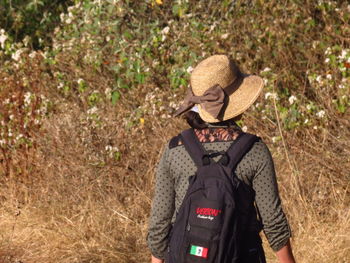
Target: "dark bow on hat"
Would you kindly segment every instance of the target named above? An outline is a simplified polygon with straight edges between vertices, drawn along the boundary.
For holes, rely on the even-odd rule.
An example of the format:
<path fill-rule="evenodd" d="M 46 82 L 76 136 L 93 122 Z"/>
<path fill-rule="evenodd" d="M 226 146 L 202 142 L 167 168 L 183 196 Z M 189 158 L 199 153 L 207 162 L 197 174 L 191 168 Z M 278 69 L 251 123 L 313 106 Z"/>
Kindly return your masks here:
<path fill-rule="evenodd" d="M 200 104 L 203 109 L 209 113 L 213 118 L 218 119 L 220 113 L 223 107 L 225 102 L 225 98 L 226 94 L 220 85 L 217 84 L 206 90 L 202 96 L 195 96 L 190 88 L 189 91 L 185 98 L 183 103 L 180 107 L 175 113 L 175 117 L 189 110 L 196 104 Z"/>

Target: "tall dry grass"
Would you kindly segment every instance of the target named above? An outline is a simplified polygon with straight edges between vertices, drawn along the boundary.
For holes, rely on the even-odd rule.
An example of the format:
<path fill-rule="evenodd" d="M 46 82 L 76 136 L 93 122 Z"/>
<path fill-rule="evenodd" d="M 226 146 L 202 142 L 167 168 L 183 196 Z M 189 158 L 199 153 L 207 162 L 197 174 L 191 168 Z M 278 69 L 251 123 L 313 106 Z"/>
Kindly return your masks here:
<path fill-rule="evenodd" d="M 154 181 L 153 172 L 163 144 L 185 126 L 181 120 L 172 120 L 162 123 L 156 117 L 145 120 L 144 126 L 127 132 L 121 128 L 119 116 L 127 111 L 127 105 L 121 105 L 117 108 L 118 114 L 112 111 L 104 117 L 109 125 L 96 133 L 79 122 L 81 113 L 74 104 L 62 106 L 44 125 L 45 133 L 36 138 L 37 148 L 32 160 L 32 175 L 24 178 L 12 177 L 2 177 L 0 230 L 1 228 L 0 258 L 2 263 L 26 262 L 147 262 L 150 256 L 145 243 L 148 219 Z M 337 121 L 346 128 L 333 131 L 308 131 L 302 136 L 292 133 L 282 132 L 286 145 L 280 144 L 273 146 L 270 141 L 269 130 L 277 128 L 275 124 L 257 120 L 248 112 L 245 120 L 250 131 L 258 133 L 269 144 L 275 159 L 281 195 L 293 232 L 293 245 L 297 260 L 302 263 L 325 262 L 347 262 L 350 256 L 348 231 L 350 231 L 349 210 L 349 124 L 347 119 Z M 118 162 L 106 158 L 102 153 L 106 141 L 118 143 L 122 156 L 122 161 Z M 268 262 L 276 262 L 275 257 L 265 242 Z M 129 93 L 130 98 L 138 98 L 137 91 Z"/>

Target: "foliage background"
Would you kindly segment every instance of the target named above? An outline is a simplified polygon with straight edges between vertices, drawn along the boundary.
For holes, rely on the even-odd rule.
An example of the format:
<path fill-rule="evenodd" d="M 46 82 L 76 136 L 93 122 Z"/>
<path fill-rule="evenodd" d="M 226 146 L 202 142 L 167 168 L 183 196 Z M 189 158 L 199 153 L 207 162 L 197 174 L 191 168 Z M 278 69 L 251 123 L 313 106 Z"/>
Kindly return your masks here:
<path fill-rule="evenodd" d="M 348 234 L 349 230 L 350 128 L 349 118 L 350 60 L 350 6 L 347 1 L 279 1 L 275 0 L 233 1 L 180 1 L 123 1 L 119 0 L 51 1 L 37 0 L 15 1 L 0 0 L 0 182 L 0 262 L 145 262 L 149 259 L 145 239 L 154 180 L 153 172 L 162 147 L 173 136 L 186 126 L 183 120 L 170 117 L 186 92 L 190 71 L 200 60 L 212 54 L 228 54 L 238 61 L 244 72 L 261 75 L 265 82 L 265 92 L 240 123 L 247 130 L 260 135 L 269 146 L 274 156 L 283 203 L 294 233 L 293 246 L 298 262 L 346 262 L 350 255 Z M 268 262 L 276 262 L 275 257 L 265 241 Z"/>

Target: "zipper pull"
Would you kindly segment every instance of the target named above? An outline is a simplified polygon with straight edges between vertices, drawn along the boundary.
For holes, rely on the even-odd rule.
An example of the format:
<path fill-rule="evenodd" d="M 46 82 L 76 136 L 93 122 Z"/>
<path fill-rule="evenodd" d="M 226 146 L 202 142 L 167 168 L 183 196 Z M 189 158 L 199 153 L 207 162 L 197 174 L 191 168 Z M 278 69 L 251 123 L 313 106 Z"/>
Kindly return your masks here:
<path fill-rule="evenodd" d="M 189 222 L 186 229 L 188 230 L 186 231 L 190 231 L 191 228 Z"/>

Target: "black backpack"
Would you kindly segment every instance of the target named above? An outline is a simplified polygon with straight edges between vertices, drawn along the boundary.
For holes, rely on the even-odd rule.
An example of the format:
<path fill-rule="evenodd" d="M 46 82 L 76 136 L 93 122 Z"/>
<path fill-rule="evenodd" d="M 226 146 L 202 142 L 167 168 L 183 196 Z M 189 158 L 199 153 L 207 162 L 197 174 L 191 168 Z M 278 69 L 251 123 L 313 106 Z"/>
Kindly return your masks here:
<path fill-rule="evenodd" d="M 174 224 L 170 233 L 169 240 L 168 251 L 165 262 L 168 263 L 188 263 L 195 262 L 218 263 L 233 263 L 240 262 L 240 241 L 245 231 L 247 218 L 253 202 L 253 195 L 233 173 L 236 166 L 246 153 L 259 138 L 257 136 L 245 133 L 241 133 L 226 152 L 222 152 L 210 154 L 205 150 L 195 134 L 192 128 L 181 133 L 182 140 L 184 145 L 197 167 L 197 171 L 194 176 L 190 176 L 188 189 L 181 205 Z M 211 159 L 222 154 L 221 159 L 217 162 Z M 237 197 L 244 195 L 238 203 Z"/>

